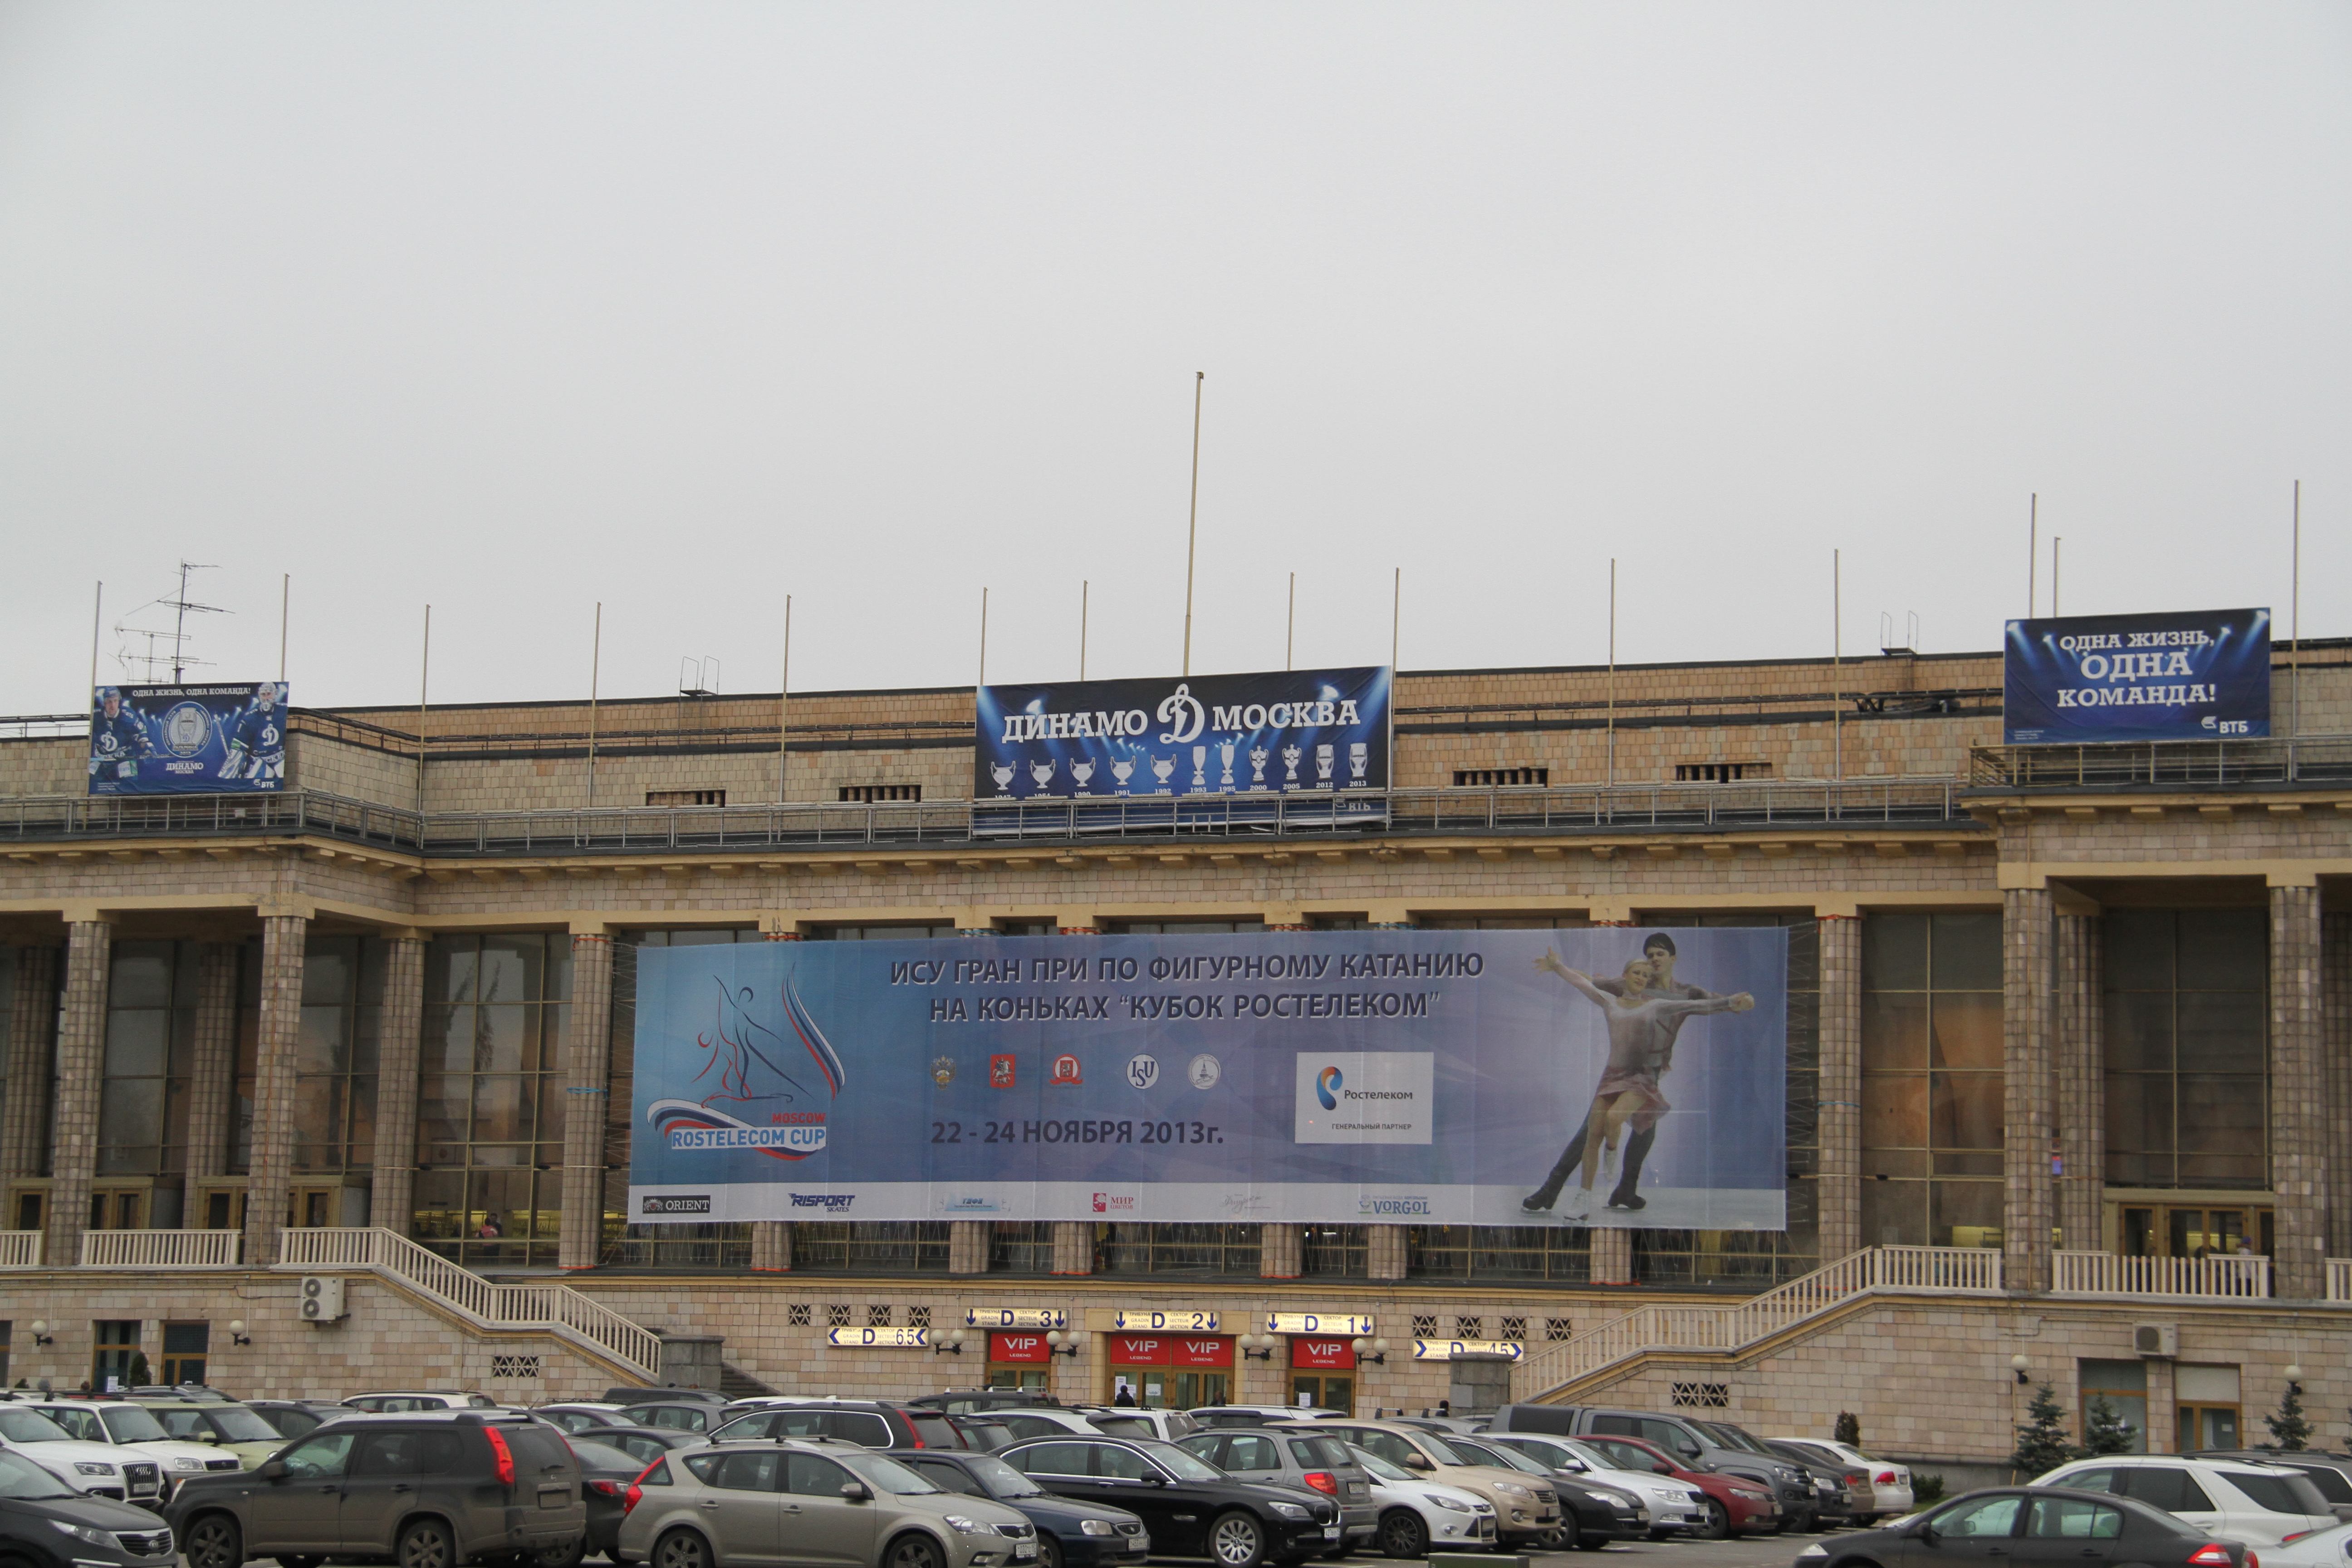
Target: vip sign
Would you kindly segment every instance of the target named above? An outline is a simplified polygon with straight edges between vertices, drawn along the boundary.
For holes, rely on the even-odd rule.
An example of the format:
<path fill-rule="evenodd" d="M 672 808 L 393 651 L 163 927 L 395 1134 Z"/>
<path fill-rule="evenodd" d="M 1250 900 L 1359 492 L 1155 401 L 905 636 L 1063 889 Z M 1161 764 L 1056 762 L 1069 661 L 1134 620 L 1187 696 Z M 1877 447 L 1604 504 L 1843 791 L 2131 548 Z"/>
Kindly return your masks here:
<path fill-rule="evenodd" d="M 1041 1333 L 992 1332 L 990 1337 L 990 1361 L 996 1363 L 1045 1363 L 1050 1360 L 1050 1348 Z"/>
<path fill-rule="evenodd" d="M 828 1331 L 828 1342 L 835 1346 L 851 1348 L 928 1348 L 928 1329 L 895 1327 L 891 1328 L 837 1328 Z"/>
<path fill-rule="evenodd" d="M 1233 1364 L 1233 1340 L 1215 1336 L 1114 1334 L 1109 1337 L 1108 1347 L 1108 1363 L 1115 1366 L 1171 1366 L 1181 1368 L 1230 1368 Z"/>
<path fill-rule="evenodd" d="M 1297 1369 L 1323 1369 L 1339 1370 L 1352 1369 L 1356 1364 L 1356 1357 L 1350 1342 L 1346 1339 L 1326 1339 L 1295 1335 L 1291 1341 L 1291 1365 Z"/>

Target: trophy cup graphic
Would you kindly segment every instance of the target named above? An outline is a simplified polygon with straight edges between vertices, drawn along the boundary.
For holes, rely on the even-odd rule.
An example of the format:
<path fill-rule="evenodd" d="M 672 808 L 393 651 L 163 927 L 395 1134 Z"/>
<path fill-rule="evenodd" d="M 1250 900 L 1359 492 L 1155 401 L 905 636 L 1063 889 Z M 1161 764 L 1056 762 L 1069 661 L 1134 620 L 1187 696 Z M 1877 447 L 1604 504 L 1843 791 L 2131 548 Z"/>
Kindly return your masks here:
<path fill-rule="evenodd" d="M 1328 743 L 1317 746 L 1316 756 L 1318 787 L 1329 787 L 1334 764 L 1334 747 Z"/>
<path fill-rule="evenodd" d="M 1118 792 L 1124 795 L 1136 765 L 1132 759 L 1121 758 L 1112 762 L 1111 768 Z"/>
<path fill-rule="evenodd" d="M 1247 754 L 1252 769 L 1251 787 L 1255 789 L 1263 788 L 1265 766 L 1270 754 L 1264 747 L 1253 747 Z"/>
<path fill-rule="evenodd" d="M 1070 770 L 1078 790 L 1085 791 L 1097 765 L 1096 762 L 1090 759 L 1072 762 Z M 1361 772 L 1360 762 L 1358 771 Z"/>
<path fill-rule="evenodd" d="M 1014 777 L 1015 770 L 1013 766 L 1005 764 L 992 764 L 990 771 L 997 785 L 1000 795 L 1009 794 L 1009 786 Z"/>
<path fill-rule="evenodd" d="M 1031 763 L 1030 770 L 1040 792 L 1047 790 L 1056 767 L 1056 763 L 1051 759 L 1042 763 Z"/>
<path fill-rule="evenodd" d="M 1192 750 L 1193 767 L 1192 784 L 1193 793 L 1203 793 L 1206 788 L 1205 765 L 1208 748 L 1204 745 L 1195 745 Z"/>
<path fill-rule="evenodd" d="M 1368 754 L 1368 742 L 1354 742 L 1349 745 L 1349 763 L 1352 784 L 1360 788 L 1365 783 L 1369 759 Z"/>
<path fill-rule="evenodd" d="M 1234 761 L 1236 749 L 1235 742 L 1220 742 L 1218 749 L 1221 757 L 1222 768 L 1220 789 L 1230 792 L 1234 786 Z"/>
<path fill-rule="evenodd" d="M 1299 747 L 1293 745 L 1282 748 L 1281 756 L 1286 767 L 1285 782 L 1291 784 L 1297 782 L 1297 769 L 1303 753 Z"/>
<path fill-rule="evenodd" d="M 1164 758 L 1154 757 L 1150 759 L 1150 766 L 1159 784 L 1164 787 L 1168 784 L 1176 766 L 1176 761 L 1173 757 Z"/>

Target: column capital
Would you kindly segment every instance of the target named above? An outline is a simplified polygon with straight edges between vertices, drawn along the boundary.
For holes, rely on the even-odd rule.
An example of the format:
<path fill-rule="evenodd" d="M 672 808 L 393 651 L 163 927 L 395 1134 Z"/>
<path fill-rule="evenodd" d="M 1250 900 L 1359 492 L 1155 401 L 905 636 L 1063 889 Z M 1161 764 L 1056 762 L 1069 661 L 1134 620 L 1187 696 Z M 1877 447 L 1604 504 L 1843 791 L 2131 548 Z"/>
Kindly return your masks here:
<path fill-rule="evenodd" d="M 392 926 L 379 929 L 376 934 L 383 940 L 389 942 L 429 942 L 435 933 L 425 929 L 407 926 Z"/>
<path fill-rule="evenodd" d="M 63 906 L 61 912 L 62 921 L 68 926 L 98 924 L 110 926 L 115 923 L 118 918 L 117 912 L 104 909 L 93 902 L 68 902 Z"/>
<path fill-rule="evenodd" d="M 2265 885 L 2271 889 L 2291 889 L 2315 888 L 2319 887 L 2319 874 L 2316 868 L 2300 867 L 2272 868 L 2265 872 Z"/>
<path fill-rule="evenodd" d="M 793 917 L 778 912 L 765 912 L 761 915 L 759 928 L 762 936 L 770 940 L 799 940 L 803 936 L 803 922 Z"/>
<path fill-rule="evenodd" d="M 1375 900 L 1369 902 L 1366 914 L 1367 923 L 1378 927 L 1401 928 L 1411 924 L 1411 914 L 1408 905 L 1402 900 Z"/>
<path fill-rule="evenodd" d="M 607 937 L 611 927 L 608 921 L 602 913 L 574 913 L 568 918 L 568 931 L 574 939 L 584 936 Z"/>
<path fill-rule="evenodd" d="M 257 916 L 262 919 L 297 919 L 310 921 L 317 918 L 317 906 L 310 901 L 279 897 L 264 896 L 257 899 L 255 907 Z"/>
<path fill-rule="evenodd" d="M 1634 911 L 1630 900 L 1596 899 L 1590 901 L 1588 908 L 1588 918 L 1592 924 L 1598 926 L 1629 926 L 1634 923 Z"/>

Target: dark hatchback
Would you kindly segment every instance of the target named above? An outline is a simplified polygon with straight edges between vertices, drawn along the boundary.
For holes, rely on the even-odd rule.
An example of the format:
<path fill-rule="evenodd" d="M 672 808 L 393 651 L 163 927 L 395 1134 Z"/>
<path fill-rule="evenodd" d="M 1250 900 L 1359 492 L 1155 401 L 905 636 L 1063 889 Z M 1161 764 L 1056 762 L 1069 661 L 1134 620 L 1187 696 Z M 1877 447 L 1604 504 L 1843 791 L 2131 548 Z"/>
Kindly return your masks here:
<path fill-rule="evenodd" d="M 1342 1530 L 1337 1505 L 1328 1499 L 1241 1481 L 1175 1445 L 1148 1439 L 1091 1438 L 1076 1435 L 1017 1442 L 996 1456 L 1051 1492 L 1074 1500 L 1108 1503 L 1140 1517 L 1150 1536 L 1152 1552 L 1159 1556 L 1208 1558 L 1223 1568 L 1257 1568 L 1262 1562 L 1295 1563 L 1342 1548 Z"/>
<path fill-rule="evenodd" d="M 1092 1568 L 1096 1565 L 1142 1563 L 1149 1554 L 1152 1540 L 1140 1516 L 1095 1497 L 1078 1500 L 1052 1494 L 992 1453 L 930 1451 L 894 1454 L 894 1458 L 944 1490 L 987 1498 L 1016 1510 L 1036 1528 L 1040 1568 Z"/>
<path fill-rule="evenodd" d="M 572 1437 L 567 1440 L 580 1468 L 586 1524 L 583 1554 L 599 1553 L 613 1562 L 621 1524 L 628 1510 L 627 1491 L 653 1462 L 592 1436 Z M 688 1438 L 698 1447 L 700 1441 Z"/>
<path fill-rule="evenodd" d="M 479 1556 L 529 1556 L 552 1565 L 577 1562 L 587 1521 L 580 1468 L 561 1432 L 525 1415 L 467 1411 L 349 1415 L 283 1447 L 252 1471 L 193 1477 L 182 1485 L 165 1511 L 192 1568 L 233 1568 L 251 1558 L 274 1557 L 283 1568 L 314 1568 L 328 1556 L 388 1557 L 402 1568 L 451 1568 Z"/>
<path fill-rule="evenodd" d="M 709 1434 L 712 1442 L 761 1439 L 833 1437 L 870 1448 L 889 1450 L 963 1447 L 966 1443 L 950 1418 L 934 1409 L 905 1406 L 887 1402 L 828 1400 L 737 1407 Z"/>
<path fill-rule="evenodd" d="M 1867 1531 L 1810 1545 L 1797 1555 L 1794 1568 L 1957 1568 L 1969 1563 L 1988 1568 L 2101 1568 L 2102 1563 L 2146 1568 L 2246 1568 L 2250 1553 L 2242 1542 L 2218 1539 L 2145 1503 L 2108 1494 L 2058 1488 L 2003 1488 L 1970 1492 L 1895 1526 Z"/>
<path fill-rule="evenodd" d="M 95 1566 L 168 1568 L 175 1557 L 173 1531 L 159 1524 L 152 1513 L 130 1504 L 77 1493 L 42 1467 L 17 1453 L 0 1453 L 0 1561 L 37 1568 L 91 1568 Z"/>

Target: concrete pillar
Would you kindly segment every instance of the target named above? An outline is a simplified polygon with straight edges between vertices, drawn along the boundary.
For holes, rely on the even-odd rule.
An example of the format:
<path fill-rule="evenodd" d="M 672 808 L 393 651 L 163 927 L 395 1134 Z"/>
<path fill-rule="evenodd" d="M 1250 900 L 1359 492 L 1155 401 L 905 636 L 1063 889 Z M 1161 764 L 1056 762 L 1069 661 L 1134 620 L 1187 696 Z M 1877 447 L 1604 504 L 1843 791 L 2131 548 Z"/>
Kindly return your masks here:
<path fill-rule="evenodd" d="M 2053 907 L 2051 892 L 2045 888 L 2006 891 L 2003 921 L 2005 1126 L 2004 1279 L 2010 1291 L 2041 1292 L 2049 1289 L 2053 1215 L 2050 1152 L 2053 1123 L 2052 967 Z"/>
<path fill-rule="evenodd" d="M 1818 918 L 1820 960 L 1818 1130 L 1818 1213 L 1820 1263 L 1826 1266 L 1860 1247 L 1861 921 L 1853 916 L 1824 913 Z"/>
<path fill-rule="evenodd" d="M 371 1222 L 404 1236 L 412 1234 L 421 1069 L 425 938 L 415 933 L 388 937 L 380 1026 L 376 1124 Z"/>
<path fill-rule="evenodd" d="M 963 1220 L 950 1222 L 949 1273 L 952 1275 L 977 1275 L 986 1273 L 989 1265 L 990 1237 L 990 1222 Z"/>
<path fill-rule="evenodd" d="M 558 1263 L 564 1270 L 593 1268 L 600 1259 L 604 1210 L 604 1141 L 611 1039 L 613 946 L 609 936 L 600 932 L 575 932 L 572 937 L 572 999 L 565 1057 L 564 1161 Z"/>
<path fill-rule="evenodd" d="M 1395 1225 L 1375 1225 L 1367 1227 L 1368 1255 L 1368 1277 L 1375 1280 L 1400 1280 L 1406 1278 L 1408 1258 L 1408 1226 Z"/>
<path fill-rule="evenodd" d="M 88 1226 L 98 1134 L 112 931 L 110 921 L 94 920 L 69 922 L 57 1039 L 57 1076 L 50 1146 L 52 1180 L 47 1221 L 47 1260 L 54 1267 L 71 1267 L 79 1260 L 79 1239 Z"/>
<path fill-rule="evenodd" d="M 288 1219 L 293 1144 L 294 1084 L 299 1033 L 303 966 L 310 919 L 304 914 L 266 914 L 263 919 L 255 1101 L 246 1211 L 244 1258 L 247 1267 L 268 1268 L 278 1261 L 279 1239 Z"/>
<path fill-rule="evenodd" d="M 1053 1235 L 1053 1274 L 1079 1276 L 1091 1274 L 1093 1258 L 1094 1226 L 1087 1222 L 1055 1222 Z"/>
<path fill-rule="evenodd" d="M 2337 913 L 2322 916 L 2322 1048 L 2327 1085 L 2329 1125 L 2337 1140 L 2351 1136 L 2352 1123 L 2352 914 Z M 2352 1258 L 2352 1153 L 2338 1154 L 2336 1142 L 2328 1146 L 2327 1186 L 2328 1248 L 2330 1258 Z"/>
<path fill-rule="evenodd" d="M 2097 915 L 2070 913 L 2056 916 L 2054 938 L 2057 1034 L 2054 1047 L 2057 1145 L 2064 1161 L 2063 1173 L 2056 1178 L 2056 1213 L 2062 1246 L 2070 1250 L 2100 1250 L 2104 1244 L 2105 1097 L 2102 927 Z"/>
<path fill-rule="evenodd" d="M 2270 947 L 2272 1184 L 2276 1196 L 2274 1279 L 2278 1297 L 2311 1300 L 2325 1296 L 2328 1131 L 2321 1044 L 2321 942 L 2320 894 L 2315 879 L 2308 886 L 2270 888 Z"/>
<path fill-rule="evenodd" d="M 1592 1284 L 1633 1285 L 1635 1281 L 1632 1230 L 1622 1227 L 1596 1227 L 1590 1231 L 1590 1271 Z"/>
<path fill-rule="evenodd" d="M 40 1176 L 47 1173 L 52 1088 L 54 1076 L 59 950 L 52 945 L 18 948 L 9 1026 L 10 1054 L 5 1099 L 0 1100 L 0 1178 Z M 0 1217 L 0 1226 L 14 1226 L 14 1213 Z"/>
<path fill-rule="evenodd" d="M 190 1052 L 187 1153 L 190 1203 L 195 1203 L 197 1184 L 220 1177 L 227 1168 L 233 1140 L 239 944 L 208 942 L 198 948 L 196 998 Z M 200 1225 L 202 1216 L 191 1208 L 184 1223 L 191 1226 Z"/>
<path fill-rule="evenodd" d="M 1303 1238 L 1298 1226 L 1286 1224 L 1268 1224 L 1261 1226 L 1261 1277 L 1270 1279 L 1297 1279 L 1303 1274 Z"/>
<path fill-rule="evenodd" d="M 751 1224 L 751 1267 L 755 1272 L 789 1272 L 793 1266 L 792 1227 L 790 1222 L 767 1221 Z"/>

